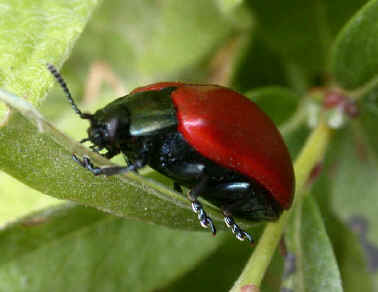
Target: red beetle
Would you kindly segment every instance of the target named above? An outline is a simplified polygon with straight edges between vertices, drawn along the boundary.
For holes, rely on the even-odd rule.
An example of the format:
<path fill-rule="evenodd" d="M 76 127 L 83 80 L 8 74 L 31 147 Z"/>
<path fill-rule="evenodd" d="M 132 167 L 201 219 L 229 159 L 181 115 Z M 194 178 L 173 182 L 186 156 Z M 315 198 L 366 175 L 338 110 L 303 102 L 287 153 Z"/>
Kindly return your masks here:
<path fill-rule="evenodd" d="M 127 167 L 96 168 L 87 157 L 79 158 L 74 154 L 73 159 L 96 175 L 102 174 L 111 175 L 137 170 L 147 165 L 174 180 L 174 189 L 182 193 L 181 185 L 190 189 L 188 196 L 202 226 L 210 228 L 214 235 L 216 231 L 213 222 L 207 215 L 197 198 L 201 196 L 221 208 L 227 225 L 239 240 L 247 239 L 252 242 L 252 237 L 234 222 L 233 215 L 250 220 L 273 220 L 278 218 L 284 209 L 288 209 L 292 202 L 294 190 L 294 175 L 291 160 L 286 146 L 279 132 L 269 117 L 259 109 L 257 105 L 245 97 L 227 88 L 214 85 L 187 84 L 175 82 L 158 83 L 135 89 L 128 95 L 117 99 L 93 114 L 83 113 L 77 108 L 63 80 L 57 71 L 50 64 L 49 69 L 59 81 L 75 111 L 80 117 L 91 121 L 87 137 L 80 142 L 90 141 L 95 152 L 106 150 L 102 155 L 109 159 L 119 153 L 124 153 L 127 158 Z"/>

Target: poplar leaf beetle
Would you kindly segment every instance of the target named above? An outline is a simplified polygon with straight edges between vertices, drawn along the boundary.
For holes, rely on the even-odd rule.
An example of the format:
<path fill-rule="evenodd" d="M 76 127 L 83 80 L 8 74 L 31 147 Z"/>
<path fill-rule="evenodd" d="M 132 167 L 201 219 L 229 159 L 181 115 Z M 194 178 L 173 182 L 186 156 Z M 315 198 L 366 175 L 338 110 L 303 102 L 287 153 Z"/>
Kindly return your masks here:
<path fill-rule="evenodd" d="M 73 153 L 74 160 L 95 175 L 114 175 L 137 170 L 147 165 L 174 181 L 174 189 L 182 194 L 182 186 L 190 189 L 187 195 L 202 226 L 211 230 L 212 234 L 216 235 L 216 228 L 198 200 L 200 196 L 219 207 L 223 213 L 225 223 L 239 240 L 246 240 L 253 242 L 251 235 L 240 228 L 232 216 L 254 221 L 278 219 L 283 210 L 290 208 L 293 198 L 295 181 L 292 163 L 286 146 L 277 128 L 268 116 L 254 103 L 244 96 L 230 89 L 221 86 L 202 84 L 189 84 L 178 82 L 161 82 L 134 89 L 131 93 L 115 100 L 92 114 L 82 112 L 75 103 L 65 82 L 54 66 L 48 64 L 48 68 L 63 89 L 73 109 L 81 118 L 89 121 L 88 136 L 79 142 L 90 142 L 92 150 L 109 159 L 120 153 L 126 155 L 126 166 L 106 167 L 95 167 L 88 157 L 80 158 Z"/>

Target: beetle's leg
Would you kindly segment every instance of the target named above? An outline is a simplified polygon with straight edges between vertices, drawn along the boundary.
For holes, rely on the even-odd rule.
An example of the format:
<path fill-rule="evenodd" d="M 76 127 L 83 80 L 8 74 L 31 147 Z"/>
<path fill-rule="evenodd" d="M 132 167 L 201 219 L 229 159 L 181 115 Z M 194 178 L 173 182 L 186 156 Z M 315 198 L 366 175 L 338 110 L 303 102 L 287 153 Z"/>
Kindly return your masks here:
<path fill-rule="evenodd" d="M 193 211 L 197 214 L 200 221 L 201 226 L 205 228 L 210 228 L 211 231 L 214 236 L 216 234 L 216 230 L 214 225 L 213 222 L 210 217 L 208 217 L 202 205 L 197 199 L 201 193 L 205 188 L 209 179 L 207 175 L 202 175 L 200 182 L 196 185 L 193 188 L 188 194 L 188 198 L 192 203 L 192 207 Z"/>
<path fill-rule="evenodd" d="M 125 173 L 131 171 L 136 171 L 146 165 L 146 159 L 142 158 L 137 160 L 132 164 L 129 165 L 125 167 L 118 166 L 106 167 L 95 167 L 87 156 L 84 156 L 83 159 L 78 158 L 74 153 L 72 157 L 74 161 L 75 161 L 95 175 L 105 175 L 109 176 L 114 175 Z"/>
<path fill-rule="evenodd" d="M 224 217 L 224 221 L 227 227 L 231 229 L 232 233 L 236 236 L 237 239 L 243 241 L 246 239 L 251 243 L 253 243 L 254 242 L 250 234 L 242 230 L 235 222 L 233 218 L 229 212 L 225 211 L 223 211 Z"/>
<path fill-rule="evenodd" d="M 246 232 L 239 227 L 235 222 L 232 216 L 234 210 L 236 211 L 241 210 L 241 208 L 251 201 L 250 195 L 252 191 L 250 182 L 246 181 L 235 181 L 233 182 L 219 183 L 215 186 L 206 190 L 208 195 L 217 200 L 223 202 L 222 208 L 225 222 L 227 227 L 233 232 L 237 239 L 242 240 L 246 239 L 252 243 L 253 241 L 251 235 Z"/>

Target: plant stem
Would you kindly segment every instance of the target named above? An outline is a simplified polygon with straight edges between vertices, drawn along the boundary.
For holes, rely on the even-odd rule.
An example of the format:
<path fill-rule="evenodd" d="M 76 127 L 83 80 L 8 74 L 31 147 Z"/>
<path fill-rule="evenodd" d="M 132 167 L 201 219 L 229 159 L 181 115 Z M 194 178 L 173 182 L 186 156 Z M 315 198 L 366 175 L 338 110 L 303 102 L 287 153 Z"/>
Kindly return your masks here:
<path fill-rule="evenodd" d="M 307 115 L 306 111 L 303 109 L 303 105 L 298 107 L 298 109 L 288 121 L 282 124 L 279 128 L 280 132 L 283 135 L 281 136 L 286 136 L 288 135 L 298 128 L 300 125 L 306 121 Z"/>
<path fill-rule="evenodd" d="M 311 171 L 323 157 L 330 139 L 331 130 L 324 121 L 321 121 L 307 140 L 301 152 L 295 162 L 294 168 L 296 179 L 296 195 L 291 210 L 283 213 L 279 220 L 276 222 L 267 224 L 265 229 L 253 253 L 246 266 L 231 290 L 231 292 L 239 292 L 242 286 L 249 285 L 260 286 L 266 271 L 274 254 L 276 248 L 281 238 L 290 214 L 295 207 L 297 201 L 301 199 L 305 192 L 303 191 Z"/>

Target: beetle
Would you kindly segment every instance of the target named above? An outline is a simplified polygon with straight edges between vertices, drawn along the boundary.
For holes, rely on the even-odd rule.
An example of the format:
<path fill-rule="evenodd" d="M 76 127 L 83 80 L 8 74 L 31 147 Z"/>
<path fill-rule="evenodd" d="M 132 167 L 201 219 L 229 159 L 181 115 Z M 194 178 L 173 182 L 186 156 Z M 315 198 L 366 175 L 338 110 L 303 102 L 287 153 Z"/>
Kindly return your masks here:
<path fill-rule="evenodd" d="M 221 86 L 202 84 L 189 84 L 178 82 L 161 82 L 134 89 L 131 93 L 115 100 L 92 114 L 84 113 L 77 107 L 65 82 L 54 66 L 48 64 L 48 68 L 63 89 L 73 109 L 81 118 L 89 120 L 88 137 L 79 142 L 91 142 L 92 150 L 109 159 L 120 153 L 126 156 L 126 166 L 102 167 L 95 167 L 86 155 L 82 159 L 73 153 L 74 160 L 95 175 L 114 175 L 138 170 L 148 165 L 153 169 L 173 180 L 175 190 L 182 193 L 182 186 L 190 189 L 187 195 L 202 227 L 207 228 L 215 235 L 217 230 L 198 199 L 200 196 L 221 208 L 226 226 L 231 229 L 237 239 L 253 242 L 251 235 L 240 228 L 233 218 L 234 215 L 251 221 L 276 220 L 284 210 L 290 208 L 293 198 L 295 181 L 292 163 L 288 150 L 277 128 L 268 116 L 254 103 L 242 95 L 232 90 Z"/>

